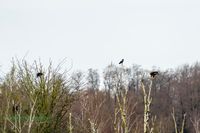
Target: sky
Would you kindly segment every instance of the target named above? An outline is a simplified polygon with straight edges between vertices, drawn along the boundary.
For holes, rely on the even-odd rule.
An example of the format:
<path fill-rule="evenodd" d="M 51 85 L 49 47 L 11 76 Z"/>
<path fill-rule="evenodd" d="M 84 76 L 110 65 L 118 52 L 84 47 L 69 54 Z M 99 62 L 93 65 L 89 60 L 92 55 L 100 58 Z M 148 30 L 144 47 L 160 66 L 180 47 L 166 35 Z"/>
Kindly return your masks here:
<path fill-rule="evenodd" d="M 0 0 L 0 69 L 5 70 L 11 65 L 12 57 L 23 59 L 23 58 L 30 62 L 40 59 L 44 64 L 48 64 L 50 58 L 56 64 L 66 58 L 64 67 L 68 68 L 73 67 L 73 70 L 85 70 L 92 68 L 102 70 L 112 62 L 117 65 L 119 61 L 124 58 L 124 66 L 130 66 L 133 64 L 137 64 L 149 69 L 156 66 L 162 69 L 172 68 L 186 63 L 190 64 L 200 60 L 200 0 Z"/>

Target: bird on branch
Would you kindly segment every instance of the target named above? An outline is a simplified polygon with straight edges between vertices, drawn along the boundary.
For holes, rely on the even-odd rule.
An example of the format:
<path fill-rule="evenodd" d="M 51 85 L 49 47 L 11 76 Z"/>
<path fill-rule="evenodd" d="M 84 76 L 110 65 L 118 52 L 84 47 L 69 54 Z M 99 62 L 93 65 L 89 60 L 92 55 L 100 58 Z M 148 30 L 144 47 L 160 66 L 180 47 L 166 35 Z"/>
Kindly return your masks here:
<path fill-rule="evenodd" d="M 158 71 L 152 71 L 151 73 L 150 71 L 150 75 L 153 79 L 156 75 L 159 75 Z"/>
<path fill-rule="evenodd" d="M 44 74 L 42 72 L 38 72 L 36 75 L 37 78 L 42 76 Z"/>

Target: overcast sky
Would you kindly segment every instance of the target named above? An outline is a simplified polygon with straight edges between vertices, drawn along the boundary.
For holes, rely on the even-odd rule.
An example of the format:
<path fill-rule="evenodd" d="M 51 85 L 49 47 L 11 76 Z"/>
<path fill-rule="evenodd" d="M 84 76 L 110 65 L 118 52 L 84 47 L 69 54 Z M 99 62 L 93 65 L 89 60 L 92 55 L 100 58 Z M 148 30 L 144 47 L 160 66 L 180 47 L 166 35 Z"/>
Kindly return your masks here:
<path fill-rule="evenodd" d="M 145 68 L 150 68 L 154 66 L 160 67 L 161 69 L 170 68 L 186 63 L 193 63 L 200 59 L 200 0 L 31 0 L 0 0 L 0 65 L 3 70 L 10 64 L 12 57 L 23 58 L 26 54 L 26 59 L 31 62 L 32 60 L 40 58 L 46 64 L 50 58 L 53 62 L 57 63 L 66 57 L 70 65 L 73 61 L 73 68 L 85 70 L 89 68 L 102 69 L 112 62 L 117 64 L 123 57 L 125 60 L 124 65 L 129 66 L 134 63 L 141 65 Z"/>

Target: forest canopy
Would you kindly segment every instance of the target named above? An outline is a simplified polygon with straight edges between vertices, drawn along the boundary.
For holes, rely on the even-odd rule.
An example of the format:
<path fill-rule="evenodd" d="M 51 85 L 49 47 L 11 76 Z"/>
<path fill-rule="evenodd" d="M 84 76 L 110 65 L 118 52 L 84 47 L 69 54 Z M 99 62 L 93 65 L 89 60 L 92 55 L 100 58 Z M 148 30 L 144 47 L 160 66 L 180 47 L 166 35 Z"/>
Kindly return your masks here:
<path fill-rule="evenodd" d="M 0 90 L 0 132 L 5 133 L 53 133 L 51 132 L 60 133 L 66 132 L 71 133 L 151 133 L 200 133 L 200 63 L 197 62 L 192 65 L 185 64 L 174 69 L 163 70 L 146 70 L 137 65 L 132 65 L 130 68 L 121 64 L 110 64 L 104 69 L 101 77 L 98 70 L 91 68 L 86 72 L 76 71 L 69 75 L 69 71 L 61 71 L 61 66 L 53 68 L 52 63 L 46 68 L 41 63 L 37 61 L 30 65 L 25 61 L 14 61 L 10 70 L 4 77 L 1 77 Z M 153 71 L 159 72 L 154 76 L 149 75 Z"/>

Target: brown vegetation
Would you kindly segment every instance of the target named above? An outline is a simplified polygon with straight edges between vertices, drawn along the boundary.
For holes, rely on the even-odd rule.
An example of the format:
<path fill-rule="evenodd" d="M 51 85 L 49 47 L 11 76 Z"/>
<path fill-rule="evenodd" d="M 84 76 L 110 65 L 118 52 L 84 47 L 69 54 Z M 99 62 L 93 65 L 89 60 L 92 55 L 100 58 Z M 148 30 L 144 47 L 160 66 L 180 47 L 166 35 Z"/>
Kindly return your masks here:
<path fill-rule="evenodd" d="M 103 76 L 103 81 L 104 85 L 100 85 L 100 77 L 97 70 L 89 69 L 87 74 L 80 71 L 74 72 L 71 76 L 67 77 L 67 73 L 59 70 L 60 66 L 54 69 L 51 64 L 46 70 L 41 64 L 36 62 L 32 66 L 23 61 L 14 63 L 10 71 L 2 80 L 0 86 L 0 132 L 5 133 L 180 133 L 200 133 L 200 64 L 198 63 L 191 66 L 185 65 L 173 70 L 159 71 L 159 74 L 153 78 L 149 75 L 149 71 L 144 70 L 135 64 L 129 68 L 122 66 L 109 65 L 104 69 Z M 42 72 L 42 75 L 37 76 L 37 72 Z"/>

